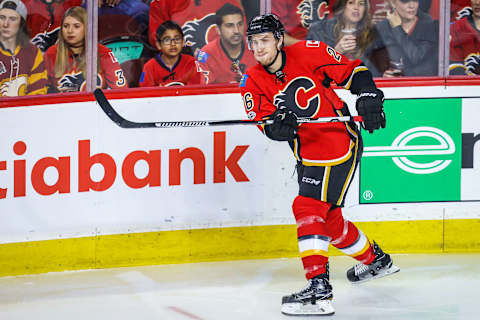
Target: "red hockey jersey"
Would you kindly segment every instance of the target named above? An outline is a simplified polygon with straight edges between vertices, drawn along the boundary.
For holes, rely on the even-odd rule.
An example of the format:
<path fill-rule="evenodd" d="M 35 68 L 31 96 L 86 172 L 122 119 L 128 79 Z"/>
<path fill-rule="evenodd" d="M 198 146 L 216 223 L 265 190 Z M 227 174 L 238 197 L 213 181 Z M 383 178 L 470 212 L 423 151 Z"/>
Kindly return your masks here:
<path fill-rule="evenodd" d="M 83 91 L 85 90 L 86 82 L 85 76 L 82 71 L 78 70 L 74 64 L 73 54 L 69 53 L 69 62 L 70 68 L 66 70 L 61 77 L 55 77 L 55 63 L 58 45 L 56 44 L 48 49 L 45 55 L 45 62 L 47 67 L 49 82 L 49 86 L 60 92 Z M 113 53 L 106 47 L 98 43 L 98 59 L 101 71 L 97 75 L 97 87 L 102 89 L 111 88 L 121 88 L 126 87 L 127 82 L 123 74 L 123 71 L 120 66 Z"/>
<path fill-rule="evenodd" d="M 216 39 L 208 44 L 196 55 L 202 72 L 206 79 L 207 84 L 218 83 L 238 83 L 246 69 L 256 64 L 256 61 L 252 52 L 246 48 L 246 44 L 244 42 L 242 52 L 239 57 L 240 58 L 234 59 L 230 58 L 221 43 L 220 39 Z"/>
<path fill-rule="evenodd" d="M 241 1 L 233 0 L 153 0 L 150 5 L 149 18 L 149 41 L 155 47 L 156 33 L 157 28 L 164 22 L 171 19 L 182 27 L 187 45 L 194 49 L 200 49 L 210 41 L 217 38 L 218 34 L 215 28 L 215 12 L 226 3 L 232 4 L 242 9 Z"/>
<path fill-rule="evenodd" d="M 64 14 L 68 8 L 81 5 L 82 0 L 23 0 L 28 12 L 27 19 L 27 25 L 31 31 L 31 41 L 44 52 L 57 41 L 60 24 Z"/>
<path fill-rule="evenodd" d="M 245 109 L 249 118 L 253 120 L 261 120 L 272 114 L 279 107 L 285 107 L 292 111 L 299 117 L 313 118 L 335 116 L 339 116 L 345 113 L 344 104 L 329 85 L 324 84 L 329 78 L 349 90 L 353 76 L 356 72 L 367 71 L 366 67 L 362 66 L 360 60 L 351 61 L 324 43 L 316 41 L 303 41 L 284 48 L 284 63 L 283 72 L 286 76 L 286 81 L 282 82 L 277 79 L 275 74 L 270 74 L 260 64 L 248 69 L 240 84 L 240 89 L 243 97 Z M 291 144 L 295 157 L 305 165 L 310 166 L 329 166 L 342 163 L 350 158 L 352 154 L 353 143 L 350 135 L 357 135 L 348 124 L 339 123 L 315 124 L 300 124 L 298 131 L 298 136 Z"/>
<path fill-rule="evenodd" d="M 139 81 L 139 87 L 169 86 L 176 85 L 182 85 L 201 84 L 203 79 L 202 73 L 197 72 L 196 60 L 192 56 L 181 54 L 179 60 L 172 69 L 171 69 L 164 64 L 161 58 L 161 54 L 158 54 L 157 56 L 149 60 L 145 65 Z"/>
<path fill-rule="evenodd" d="M 449 68 L 450 74 L 463 74 L 472 75 L 477 74 L 472 71 L 480 69 L 479 61 L 480 63 L 480 32 L 474 26 L 471 16 L 470 16 L 454 22 L 451 26 L 450 35 L 451 35 L 450 46 L 450 64 Z"/>
<path fill-rule="evenodd" d="M 41 94 L 47 93 L 47 73 L 42 53 L 38 48 L 30 44 L 24 48 L 17 46 L 13 54 L 9 51 L 4 49 L 0 43 L 0 96 L 17 96 Z"/>

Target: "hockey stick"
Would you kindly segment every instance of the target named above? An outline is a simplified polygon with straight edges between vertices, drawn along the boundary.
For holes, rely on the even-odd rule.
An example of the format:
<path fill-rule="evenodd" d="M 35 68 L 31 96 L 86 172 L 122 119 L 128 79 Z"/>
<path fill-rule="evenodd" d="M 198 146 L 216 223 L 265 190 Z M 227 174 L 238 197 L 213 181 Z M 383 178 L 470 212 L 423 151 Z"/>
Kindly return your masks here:
<path fill-rule="evenodd" d="M 101 89 L 97 89 L 93 92 L 96 100 L 102 109 L 112 121 L 122 128 L 161 128 L 184 127 L 196 127 L 217 126 L 240 125 L 265 125 L 272 124 L 274 120 L 261 120 L 257 121 L 245 120 L 206 121 L 198 120 L 200 121 L 185 121 L 151 122 L 135 122 L 127 120 L 117 113 L 105 96 Z M 337 117 L 324 117 L 316 119 L 304 118 L 299 118 L 297 123 L 323 123 L 340 122 L 363 121 L 362 116 L 341 116 Z"/>

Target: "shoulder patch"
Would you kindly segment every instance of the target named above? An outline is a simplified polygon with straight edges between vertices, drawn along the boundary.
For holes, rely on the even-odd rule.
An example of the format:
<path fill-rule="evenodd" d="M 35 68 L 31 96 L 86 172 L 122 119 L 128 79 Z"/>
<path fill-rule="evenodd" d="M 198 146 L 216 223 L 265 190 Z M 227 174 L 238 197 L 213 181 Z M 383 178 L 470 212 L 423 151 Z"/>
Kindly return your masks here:
<path fill-rule="evenodd" d="M 247 74 L 243 74 L 243 75 L 240 81 L 239 86 L 240 87 L 245 87 L 248 76 Z"/>
<path fill-rule="evenodd" d="M 200 50 L 199 51 L 197 54 L 197 61 L 204 63 L 206 62 L 209 56 L 209 54 L 207 52 Z"/>
<path fill-rule="evenodd" d="M 307 48 L 308 47 L 320 47 L 320 41 L 308 40 L 307 40 L 305 44 Z"/>

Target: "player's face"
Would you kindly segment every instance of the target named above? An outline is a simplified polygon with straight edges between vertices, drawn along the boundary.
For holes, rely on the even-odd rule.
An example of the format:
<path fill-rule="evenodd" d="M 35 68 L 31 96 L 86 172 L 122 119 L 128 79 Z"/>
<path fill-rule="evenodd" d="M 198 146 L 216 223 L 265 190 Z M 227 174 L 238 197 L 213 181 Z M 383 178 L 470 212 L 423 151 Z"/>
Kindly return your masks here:
<path fill-rule="evenodd" d="M 236 46 L 242 43 L 245 30 L 244 21 L 242 15 L 238 14 L 230 14 L 232 15 L 227 15 L 223 17 L 221 27 L 220 25 L 219 31 L 222 41 L 222 42 L 227 44 L 231 46 Z"/>
<path fill-rule="evenodd" d="M 474 17 L 479 18 L 480 18 L 480 0 L 471 0 L 471 4 L 473 15 Z"/>
<path fill-rule="evenodd" d="M 68 45 L 75 48 L 84 47 L 85 31 L 85 25 L 79 20 L 72 16 L 68 16 L 64 19 L 61 31 L 62 31 L 62 35 Z"/>
<path fill-rule="evenodd" d="M 167 29 L 162 35 L 157 43 L 157 47 L 161 50 L 163 55 L 172 58 L 176 57 L 180 54 L 182 49 L 184 45 L 184 39 L 182 35 L 178 30 L 174 29 Z"/>
<path fill-rule="evenodd" d="M 19 30 L 21 21 L 21 16 L 14 10 L 5 8 L 0 10 L 0 38 L 4 40 L 13 39 L 15 38 Z"/>
<path fill-rule="evenodd" d="M 251 35 L 248 40 L 249 42 L 249 47 L 253 52 L 255 59 L 262 65 L 266 66 L 273 62 L 273 61 L 277 55 L 277 50 L 280 50 L 279 45 L 280 41 L 276 39 L 271 32 L 266 32 L 268 33 L 263 33 Z"/>
<path fill-rule="evenodd" d="M 402 20 L 410 21 L 414 19 L 416 17 L 419 5 L 418 1 L 412 0 L 411 0 L 407 2 L 402 2 L 402 0 L 396 0 L 395 3 L 396 7 L 396 11 L 397 11 Z"/>
<path fill-rule="evenodd" d="M 344 12 L 344 16 L 345 20 L 349 23 L 356 24 L 361 21 L 365 14 L 366 8 L 366 1 L 364 0 L 348 0 L 346 4 Z"/>

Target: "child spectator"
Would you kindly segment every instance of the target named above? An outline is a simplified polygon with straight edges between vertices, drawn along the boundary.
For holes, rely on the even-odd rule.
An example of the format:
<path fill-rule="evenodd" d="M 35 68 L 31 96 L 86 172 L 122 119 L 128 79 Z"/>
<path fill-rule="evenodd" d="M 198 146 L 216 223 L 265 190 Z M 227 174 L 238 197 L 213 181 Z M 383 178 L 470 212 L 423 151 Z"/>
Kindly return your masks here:
<path fill-rule="evenodd" d="M 87 15 L 86 10 L 78 6 L 70 8 L 66 11 L 61 23 L 61 28 L 59 34 L 58 43 L 48 49 L 45 55 L 45 59 L 48 71 L 50 91 L 55 92 L 62 92 L 81 91 L 85 90 L 86 81 L 85 79 L 86 61 L 85 44 L 85 33 L 87 21 Z M 126 87 L 126 81 L 121 68 L 112 52 L 105 46 L 98 44 L 98 54 L 97 87 L 102 88 L 119 88 Z"/>
<path fill-rule="evenodd" d="M 454 22 L 451 26 L 450 34 L 451 38 L 450 43 L 450 60 L 449 73 L 452 75 L 480 75 L 480 0 L 471 0 L 471 15 L 468 15 L 461 19 Z"/>
<path fill-rule="evenodd" d="M 238 83 L 246 69 L 256 64 L 252 51 L 246 49 L 245 34 L 244 16 L 243 12 L 240 8 L 227 3 L 216 12 L 216 23 L 220 38 L 209 43 L 198 52 L 197 60 L 200 64 L 201 69 L 205 76 L 207 84 L 218 83 Z"/>
<path fill-rule="evenodd" d="M 222 1 L 214 0 L 153 0 L 150 4 L 149 30 L 149 40 L 152 46 L 155 46 L 156 36 L 155 32 L 160 24 L 168 20 L 174 21 L 182 27 L 187 47 L 191 48 L 191 52 L 194 53 L 208 43 L 219 36 L 214 30 L 215 20 L 215 13 L 223 4 L 228 3 L 241 7 L 240 0 L 226 0 Z"/>
<path fill-rule="evenodd" d="M 373 76 L 381 76 L 385 70 L 385 66 L 388 60 L 388 54 L 377 30 L 372 24 L 369 9 L 369 0 L 337 0 L 332 8 L 334 16 L 330 19 L 326 20 L 320 20 L 313 23 L 310 28 L 307 39 L 312 40 L 319 40 L 336 49 L 336 51 L 345 55 L 351 59 L 361 59 L 371 72 Z M 379 61 L 381 56 L 383 61 Z"/>
<path fill-rule="evenodd" d="M 392 0 L 393 13 L 387 15 L 386 19 L 378 23 L 376 26 L 387 48 L 389 54 L 391 65 L 384 73 L 384 77 L 405 76 L 432 76 L 437 75 L 438 63 L 438 30 L 437 26 L 431 17 L 419 9 L 419 4 L 418 0 Z"/>
<path fill-rule="evenodd" d="M 30 39 L 26 23 L 27 14 L 27 10 L 24 4 L 19 0 L 3 0 L 0 5 L 0 96 L 17 96 L 43 94 L 47 93 L 47 74 L 42 54 L 40 50 L 30 43 Z"/>
<path fill-rule="evenodd" d="M 197 70 L 195 59 L 192 56 L 181 53 L 185 43 L 181 27 L 177 24 L 171 21 L 166 21 L 159 26 L 156 33 L 156 46 L 161 52 L 146 63 L 143 70 L 139 83 L 140 87 L 166 86 L 179 85 L 199 84 L 203 81 L 202 76 Z"/>
<path fill-rule="evenodd" d="M 79 6 L 83 0 L 22 0 L 25 4 L 29 13 L 27 17 L 27 25 L 31 31 L 31 42 L 39 48 L 43 52 L 44 52 L 57 41 L 60 28 L 60 23 L 64 14 L 68 8 L 75 6 Z"/>

